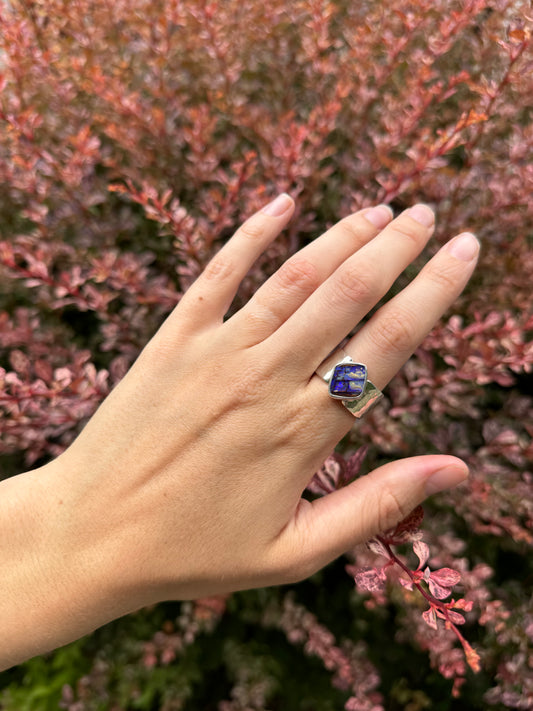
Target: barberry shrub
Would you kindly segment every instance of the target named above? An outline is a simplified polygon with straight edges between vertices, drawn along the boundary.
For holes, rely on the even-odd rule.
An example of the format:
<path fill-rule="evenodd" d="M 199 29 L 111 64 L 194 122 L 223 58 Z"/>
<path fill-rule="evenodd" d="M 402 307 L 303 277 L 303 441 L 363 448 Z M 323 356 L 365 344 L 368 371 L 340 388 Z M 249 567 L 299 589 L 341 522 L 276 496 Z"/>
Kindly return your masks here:
<path fill-rule="evenodd" d="M 237 309 L 288 255 L 352 210 L 384 201 L 399 210 L 419 200 L 430 204 L 437 213 L 437 232 L 423 259 L 457 231 L 474 230 L 482 242 L 481 262 L 469 288 L 387 389 L 384 401 L 361 421 L 310 484 L 309 496 L 324 494 L 388 459 L 431 451 L 463 456 L 472 470 L 469 484 L 434 498 L 402 523 L 298 586 L 241 593 L 229 597 L 159 605 L 114 622 L 82 640 L 0 675 L 2 709 L 15 710 L 177 709 L 260 710 L 533 709 L 533 613 L 531 597 L 533 531 L 531 281 L 533 270 L 533 107 L 532 10 L 527 0 L 361 0 L 48 0 L 11 0 L 0 4 L 0 471 L 3 478 L 49 460 L 67 447 L 216 250 L 245 218 L 282 190 L 298 201 L 292 225 L 250 272 L 233 306 Z M 408 270 L 398 286 L 414 276 L 418 263 Z"/>

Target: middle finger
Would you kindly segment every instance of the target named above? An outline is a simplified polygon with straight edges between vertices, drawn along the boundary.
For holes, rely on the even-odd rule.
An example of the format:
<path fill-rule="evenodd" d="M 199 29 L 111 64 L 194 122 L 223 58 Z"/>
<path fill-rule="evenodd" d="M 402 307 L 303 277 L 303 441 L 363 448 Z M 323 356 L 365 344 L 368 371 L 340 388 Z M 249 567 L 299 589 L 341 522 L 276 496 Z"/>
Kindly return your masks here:
<path fill-rule="evenodd" d="M 245 306 L 231 318 L 229 324 L 233 334 L 237 334 L 242 345 L 249 347 L 264 340 L 278 329 L 282 323 L 293 314 L 318 286 L 322 283 L 349 257 L 378 234 L 393 218 L 391 209 L 383 204 L 373 208 L 363 210 L 346 217 L 286 261 L 277 272 L 264 283 Z"/>
<path fill-rule="evenodd" d="M 433 231 L 434 223 L 434 214 L 428 206 L 420 204 L 408 209 L 392 222 L 376 237 L 343 263 L 280 327 L 269 339 L 271 347 L 305 380 L 389 289 L 397 277 L 423 249 Z M 317 324 L 321 326 L 317 334 Z"/>

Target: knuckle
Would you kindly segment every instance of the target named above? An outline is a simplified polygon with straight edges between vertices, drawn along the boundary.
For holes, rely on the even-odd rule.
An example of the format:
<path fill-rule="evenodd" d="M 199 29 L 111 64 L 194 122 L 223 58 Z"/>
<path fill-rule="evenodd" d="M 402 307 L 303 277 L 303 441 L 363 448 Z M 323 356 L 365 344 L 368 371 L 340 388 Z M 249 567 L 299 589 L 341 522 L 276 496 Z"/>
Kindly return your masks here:
<path fill-rule="evenodd" d="M 458 291 L 460 281 L 455 263 L 451 264 L 442 263 L 445 261 L 443 260 L 439 260 L 440 264 L 428 265 L 428 275 L 432 282 L 445 293 L 454 293 Z"/>
<path fill-rule="evenodd" d="M 214 256 L 204 269 L 202 276 L 208 280 L 222 280 L 234 273 L 235 265 L 232 259 L 230 259 L 222 250 Z"/>
<path fill-rule="evenodd" d="M 274 307 L 270 305 L 264 305 L 256 299 L 252 298 L 248 304 L 246 316 L 246 329 L 249 334 L 256 334 L 258 338 L 264 333 L 265 329 L 273 329 L 278 321 L 278 315 Z"/>
<path fill-rule="evenodd" d="M 345 217 L 337 224 L 345 234 L 356 241 L 359 241 L 361 238 L 361 233 L 362 223 L 361 219 L 360 214 L 356 213 L 357 214 L 352 214 Z"/>
<path fill-rule="evenodd" d="M 294 297 L 299 301 L 308 296 L 319 286 L 320 282 L 318 271 L 314 264 L 303 258 L 292 258 L 280 267 L 266 293 L 254 296 L 249 302 L 246 312 L 247 330 L 250 333 L 262 334 L 266 328 L 271 328 L 285 320 L 287 307 L 294 304 Z"/>
<path fill-rule="evenodd" d="M 379 532 L 384 532 L 395 526 L 407 516 L 412 511 L 412 506 L 407 506 L 401 501 L 393 490 L 387 487 L 380 492 L 378 496 L 378 503 L 377 507 L 378 517 L 377 523 Z"/>
<path fill-rule="evenodd" d="M 394 350 L 400 352 L 411 351 L 415 341 L 416 327 L 415 317 L 409 312 L 405 310 L 397 310 L 380 314 L 375 326 L 370 330 L 370 337 L 378 352 Z"/>
<path fill-rule="evenodd" d="M 264 227 L 262 223 L 253 217 L 244 222 L 243 225 L 239 228 L 238 233 L 239 235 L 254 240 L 256 240 L 262 237 L 264 233 Z"/>
<path fill-rule="evenodd" d="M 228 397 L 231 401 L 231 408 L 236 409 L 241 409 L 243 405 L 254 405 L 265 401 L 266 391 L 270 392 L 275 373 L 275 368 L 266 358 L 259 358 L 255 360 L 249 359 L 244 359 L 237 368 L 231 371 L 231 390 Z"/>
<path fill-rule="evenodd" d="M 296 406 L 296 403 L 286 403 L 282 413 L 279 415 L 279 422 L 278 435 L 277 439 L 279 443 L 285 446 L 289 446 L 296 441 L 304 439 L 306 435 L 302 433 L 308 432 L 312 424 L 312 418 L 306 407 Z M 313 447 L 313 442 L 309 441 L 309 446 Z"/>
<path fill-rule="evenodd" d="M 261 395 L 262 385 L 265 379 L 265 375 L 259 367 L 251 365 L 242 369 L 240 373 L 234 375 L 232 390 L 232 394 L 235 399 L 235 406 L 239 406 L 245 404 L 251 404 L 261 400 Z"/>
<path fill-rule="evenodd" d="M 360 266 L 351 265 L 342 269 L 339 271 L 335 286 L 341 296 L 351 301 L 366 303 L 372 300 L 378 295 L 379 287 L 375 275 L 371 276 L 366 270 L 362 270 Z"/>
<path fill-rule="evenodd" d="M 319 283 L 319 279 L 317 270 L 314 264 L 303 258 L 293 258 L 286 262 L 278 271 L 278 280 L 281 287 L 286 290 L 296 290 L 310 293 L 318 287 Z"/>
<path fill-rule="evenodd" d="M 427 229 L 417 223 L 399 218 L 394 224 L 390 226 L 390 233 L 392 237 L 396 237 L 399 239 L 408 240 L 414 244 L 418 248 L 423 241 L 427 233 Z"/>

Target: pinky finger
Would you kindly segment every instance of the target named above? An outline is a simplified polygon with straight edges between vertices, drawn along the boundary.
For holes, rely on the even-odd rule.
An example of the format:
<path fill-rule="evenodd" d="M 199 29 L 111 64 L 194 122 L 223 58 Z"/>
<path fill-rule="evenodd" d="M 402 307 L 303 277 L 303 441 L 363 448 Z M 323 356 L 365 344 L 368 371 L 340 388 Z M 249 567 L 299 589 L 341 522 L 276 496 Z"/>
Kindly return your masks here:
<path fill-rule="evenodd" d="M 179 316 L 181 324 L 187 316 L 192 324 L 199 328 L 212 326 L 220 323 L 228 310 L 240 284 L 255 261 L 287 224 L 294 211 L 294 202 L 289 195 L 283 193 L 248 219 L 210 261 L 202 273 L 185 294 L 179 305 Z"/>

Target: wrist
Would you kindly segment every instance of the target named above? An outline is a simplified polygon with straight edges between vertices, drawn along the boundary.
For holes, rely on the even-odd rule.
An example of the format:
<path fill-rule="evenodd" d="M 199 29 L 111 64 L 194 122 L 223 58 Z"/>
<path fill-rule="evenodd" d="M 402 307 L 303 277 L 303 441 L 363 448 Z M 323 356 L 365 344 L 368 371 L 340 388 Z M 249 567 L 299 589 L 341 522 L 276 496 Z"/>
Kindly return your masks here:
<path fill-rule="evenodd" d="M 134 590 L 128 591 L 112 568 L 113 549 L 110 542 L 79 527 L 89 518 L 70 508 L 72 487 L 75 483 L 74 472 L 65 472 L 60 458 L 41 468 L 0 482 L 0 571 L 3 582 L 0 604 L 0 624 L 3 640 L 0 653 L 0 669 L 8 667 L 77 639 L 109 621 L 146 604 Z M 96 530 L 99 521 L 93 521 L 91 529 Z"/>

